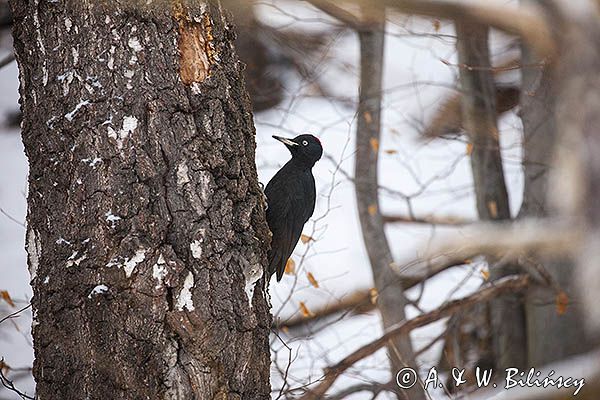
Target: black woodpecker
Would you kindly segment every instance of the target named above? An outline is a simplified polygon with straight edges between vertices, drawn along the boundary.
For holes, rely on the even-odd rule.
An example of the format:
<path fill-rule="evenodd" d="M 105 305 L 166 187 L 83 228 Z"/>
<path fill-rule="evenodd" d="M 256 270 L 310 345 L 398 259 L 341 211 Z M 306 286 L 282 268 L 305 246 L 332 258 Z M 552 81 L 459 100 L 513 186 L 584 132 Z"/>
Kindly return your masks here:
<path fill-rule="evenodd" d="M 276 136 L 272 137 L 283 143 L 291 153 L 292 157 L 275 175 L 266 186 L 265 191 L 268 206 L 266 214 L 267 222 L 272 233 L 271 248 L 268 255 L 270 277 L 275 273 L 279 282 L 284 272 L 286 263 L 293 251 L 301 235 L 303 227 L 314 212 L 316 196 L 315 182 L 312 173 L 312 167 L 321 158 L 323 150 L 320 140 L 311 134 L 304 134 L 291 139 Z"/>

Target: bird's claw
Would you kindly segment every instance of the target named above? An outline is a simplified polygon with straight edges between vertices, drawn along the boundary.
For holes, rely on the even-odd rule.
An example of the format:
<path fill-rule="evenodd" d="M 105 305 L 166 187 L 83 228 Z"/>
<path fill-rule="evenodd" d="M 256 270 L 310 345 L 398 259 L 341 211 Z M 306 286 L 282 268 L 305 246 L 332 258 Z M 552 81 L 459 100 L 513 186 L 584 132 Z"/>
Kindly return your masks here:
<path fill-rule="evenodd" d="M 264 193 L 265 187 L 265 186 L 262 182 L 258 182 L 260 190 L 262 197 L 264 209 L 267 210 L 268 208 L 268 200 L 266 194 Z"/>

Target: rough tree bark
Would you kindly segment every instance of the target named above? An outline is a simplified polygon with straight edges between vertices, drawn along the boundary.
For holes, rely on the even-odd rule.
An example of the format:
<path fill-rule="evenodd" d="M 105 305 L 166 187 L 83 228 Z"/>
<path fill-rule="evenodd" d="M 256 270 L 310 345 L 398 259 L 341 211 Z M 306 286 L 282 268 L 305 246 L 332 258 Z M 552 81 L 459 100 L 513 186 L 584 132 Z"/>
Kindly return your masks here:
<path fill-rule="evenodd" d="M 20 71 L 21 106 L 24 114 L 23 139 L 30 166 L 29 178 L 27 247 L 33 290 L 35 360 L 33 372 L 41 399 L 266 399 L 270 396 L 268 335 L 271 323 L 262 274 L 269 239 L 254 162 L 255 144 L 253 122 L 239 64 L 232 45 L 234 34 L 218 3 L 65 1 L 13 0 L 14 40 Z"/>
<path fill-rule="evenodd" d="M 384 329 L 405 320 L 404 308 L 407 304 L 401 279 L 390 266 L 393 262 L 391 251 L 385 234 L 383 219 L 379 209 L 378 194 L 378 155 L 380 134 L 385 22 L 385 16 L 381 15 L 372 26 L 366 25 L 358 31 L 360 46 L 360 83 L 359 104 L 357 114 L 357 128 L 355 166 L 355 188 L 357 203 L 363 238 L 373 273 L 375 285 L 378 291 L 377 306 L 380 312 Z M 407 366 L 415 366 L 415 362 L 410 338 L 406 335 L 391 340 L 388 347 L 388 352 L 391 362 L 392 375 Z M 411 389 L 399 394 L 400 398 L 425 399 L 424 392 L 418 384 Z"/>
<path fill-rule="evenodd" d="M 505 182 L 499 144 L 495 98 L 495 92 L 488 45 L 488 27 L 472 23 L 464 23 L 456 22 L 457 46 L 460 68 L 460 80 L 463 93 L 462 100 L 462 109 L 464 126 L 472 145 L 471 162 L 478 215 L 483 220 L 506 220 L 511 218 L 508 197 Z M 496 364 L 498 368 L 517 367 L 526 367 L 526 342 L 524 312 L 521 295 L 515 294 L 508 294 L 490 302 L 490 314 L 493 331 L 492 338 Z M 490 279 L 494 280 L 504 276 L 518 272 L 518 267 L 513 265 L 491 268 Z"/>
<path fill-rule="evenodd" d="M 552 167 L 557 135 L 555 115 L 555 90 L 551 70 L 545 67 L 542 60 L 526 45 L 522 45 L 522 83 L 520 116 L 523 124 L 523 160 L 524 186 L 523 201 L 518 218 L 544 218 L 554 214 L 547 201 L 549 178 Z M 526 314 L 528 347 L 528 364 L 533 366 L 547 364 L 590 349 L 590 345 L 585 335 L 585 330 L 572 328 L 583 326 L 584 322 L 581 307 L 573 301 L 564 314 L 557 313 L 555 303 L 556 293 L 546 288 L 532 287 L 526 294 Z M 574 260 L 538 260 L 553 277 L 570 299 L 577 299 L 574 275 Z"/>

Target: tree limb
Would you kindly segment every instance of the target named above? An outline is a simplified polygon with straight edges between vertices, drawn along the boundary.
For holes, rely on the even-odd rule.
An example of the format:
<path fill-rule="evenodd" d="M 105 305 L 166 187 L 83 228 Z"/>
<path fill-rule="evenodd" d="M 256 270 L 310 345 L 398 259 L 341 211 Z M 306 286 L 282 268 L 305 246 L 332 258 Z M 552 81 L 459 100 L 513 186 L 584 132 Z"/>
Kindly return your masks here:
<path fill-rule="evenodd" d="M 477 23 L 495 28 L 521 37 L 531 45 L 541 57 L 553 58 L 556 54 L 556 48 L 552 33 L 552 25 L 547 22 L 541 8 L 534 5 L 518 7 L 511 7 L 497 1 L 490 0 L 483 2 L 449 1 L 442 0 L 380 0 L 378 4 L 398 11 L 402 13 L 435 18 L 447 19 L 469 23 Z M 347 2 L 370 5 L 371 10 L 376 9 L 372 0 L 346 0 Z M 372 20 L 377 19 L 376 10 L 362 16 L 366 20 Z"/>
<path fill-rule="evenodd" d="M 312 400 L 321 399 L 336 380 L 340 376 L 354 364 L 376 352 L 397 336 L 405 335 L 412 330 L 429 324 L 438 320 L 452 315 L 458 311 L 491 299 L 503 293 L 518 291 L 522 290 L 529 285 L 529 277 L 525 275 L 519 275 L 505 277 L 486 285 L 470 296 L 448 302 L 436 309 L 409 320 L 404 321 L 391 329 L 379 338 L 363 346 L 334 365 L 326 369 L 324 378 L 316 387 L 305 394 L 300 400 Z"/>
<path fill-rule="evenodd" d="M 339 6 L 334 2 L 326 0 L 304 0 L 308 3 L 322 11 L 332 17 L 338 20 L 350 28 L 358 31 L 364 28 L 364 24 L 359 17 L 352 13 Z"/>

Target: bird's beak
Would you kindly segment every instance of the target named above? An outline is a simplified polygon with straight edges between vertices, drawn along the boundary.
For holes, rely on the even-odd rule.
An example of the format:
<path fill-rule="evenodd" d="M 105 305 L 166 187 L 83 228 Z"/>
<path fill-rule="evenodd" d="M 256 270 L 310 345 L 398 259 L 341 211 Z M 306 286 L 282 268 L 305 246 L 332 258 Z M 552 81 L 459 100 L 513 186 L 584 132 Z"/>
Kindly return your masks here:
<path fill-rule="evenodd" d="M 286 138 L 274 135 L 272 137 L 277 140 L 289 147 L 292 146 L 298 146 L 298 143 Z"/>

